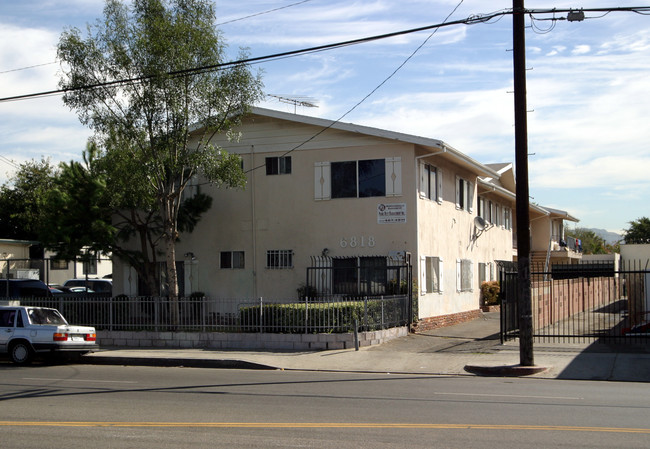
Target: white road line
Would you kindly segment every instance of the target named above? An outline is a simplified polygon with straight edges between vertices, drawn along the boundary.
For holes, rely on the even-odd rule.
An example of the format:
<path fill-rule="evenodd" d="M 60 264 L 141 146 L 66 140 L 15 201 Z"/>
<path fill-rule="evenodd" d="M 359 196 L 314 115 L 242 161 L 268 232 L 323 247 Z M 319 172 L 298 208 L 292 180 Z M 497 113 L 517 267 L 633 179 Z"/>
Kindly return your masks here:
<path fill-rule="evenodd" d="M 99 383 L 108 383 L 129 384 L 137 384 L 137 381 L 124 381 L 102 380 L 80 379 L 58 378 L 34 378 L 24 377 L 23 380 L 44 381 L 50 382 L 54 381 L 69 382 L 76 382 Z"/>

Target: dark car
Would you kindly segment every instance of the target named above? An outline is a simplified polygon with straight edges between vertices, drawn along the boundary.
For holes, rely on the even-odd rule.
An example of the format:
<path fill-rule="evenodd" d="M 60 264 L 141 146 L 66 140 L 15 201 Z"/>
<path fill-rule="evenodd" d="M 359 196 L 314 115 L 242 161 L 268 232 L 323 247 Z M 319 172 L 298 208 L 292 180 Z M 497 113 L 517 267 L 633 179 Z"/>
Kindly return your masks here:
<path fill-rule="evenodd" d="M 86 293 L 92 293 L 93 296 L 112 296 L 112 279 L 102 279 L 90 278 L 88 279 L 72 279 L 65 281 L 61 290 L 70 289 L 78 287 L 86 287 Z M 78 289 L 76 293 L 79 293 Z"/>
<path fill-rule="evenodd" d="M 39 280 L 29 279 L 0 279 L 0 298 L 42 298 L 51 297 L 52 295 L 51 291 L 45 283 Z"/>

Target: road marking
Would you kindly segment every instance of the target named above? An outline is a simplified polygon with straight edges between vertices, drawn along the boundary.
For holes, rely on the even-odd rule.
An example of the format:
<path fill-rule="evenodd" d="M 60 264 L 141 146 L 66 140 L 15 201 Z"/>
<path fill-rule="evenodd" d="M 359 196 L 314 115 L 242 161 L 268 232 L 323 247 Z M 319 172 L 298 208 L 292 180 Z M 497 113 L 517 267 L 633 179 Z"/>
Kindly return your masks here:
<path fill-rule="evenodd" d="M 477 396 L 490 397 L 507 398 L 530 399 L 546 399 L 569 400 L 584 400 L 584 398 L 580 397 L 547 396 L 523 395 L 499 394 L 473 393 L 446 392 L 433 392 L 433 394 L 438 395 L 463 396 Z"/>
<path fill-rule="evenodd" d="M 235 422 L 231 423 L 208 422 L 204 423 L 180 422 L 95 422 L 37 421 L 0 421 L 0 427 L 128 427 L 159 428 L 163 427 L 194 428 L 250 428 L 273 429 L 302 428 L 333 428 L 337 429 L 358 428 L 389 429 L 424 429 L 447 430 L 529 430 L 552 431 L 585 432 L 633 433 L 640 434 L 650 434 L 650 429 L 638 428 L 564 426 L 540 425 L 503 425 L 481 424 L 442 424 L 398 423 L 239 423 Z"/>
<path fill-rule="evenodd" d="M 135 381 L 125 381 L 103 380 L 84 379 L 64 378 L 36 378 L 24 377 L 23 380 L 42 381 L 51 382 L 55 381 L 62 382 L 74 382 L 97 383 L 107 383 L 128 384 L 135 384 L 139 382 Z"/>

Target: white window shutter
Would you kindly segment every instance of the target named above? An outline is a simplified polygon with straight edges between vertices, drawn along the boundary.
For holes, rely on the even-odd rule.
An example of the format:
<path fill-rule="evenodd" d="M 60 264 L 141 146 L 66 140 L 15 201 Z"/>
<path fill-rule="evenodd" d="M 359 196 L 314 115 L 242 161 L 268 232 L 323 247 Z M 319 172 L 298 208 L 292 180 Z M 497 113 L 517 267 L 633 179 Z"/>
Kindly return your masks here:
<path fill-rule="evenodd" d="M 420 294 L 423 295 L 427 293 L 427 287 L 426 289 L 427 284 L 426 265 L 426 257 L 422 256 L 420 258 L 420 276 L 421 280 L 420 285 Z"/>
<path fill-rule="evenodd" d="M 474 189 L 474 184 L 470 182 L 467 182 L 467 187 L 468 196 L 467 194 L 468 202 L 468 210 L 471 214 L 473 211 Z"/>
<path fill-rule="evenodd" d="M 439 281 L 439 293 L 443 293 L 444 280 L 443 275 L 444 271 L 443 266 L 443 261 L 442 257 L 440 258 L 439 259 L 439 277 L 438 275 Z"/>
<path fill-rule="evenodd" d="M 331 170 L 329 162 L 315 162 L 315 185 L 314 195 L 315 200 L 327 200 L 331 199 Z"/>
<path fill-rule="evenodd" d="M 427 194 L 427 188 L 429 180 L 427 171 L 426 170 L 426 164 L 421 162 L 419 167 L 420 177 L 419 190 L 419 194 L 420 198 L 426 198 Z"/>
<path fill-rule="evenodd" d="M 392 158 L 386 158 L 385 161 L 386 189 L 386 196 L 401 196 L 402 192 L 401 157 L 396 157 Z"/>
<path fill-rule="evenodd" d="M 461 199 L 460 197 L 461 193 L 459 186 L 462 181 L 457 175 L 456 177 L 455 187 L 456 193 L 456 208 L 460 209 Z"/>
<path fill-rule="evenodd" d="M 437 177 L 436 175 L 437 181 L 437 193 L 438 197 L 437 200 L 439 204 L 442 204 L 443 200 L 443 192 L 442 194 L 443 186 L 443 174 L 441 169 L 437 167 Z"/>
<path fill-rule="evenodd" d="M 456 259 L 456 288 L 457 292 L 461 292 L 461 274 L 462 268 L 460 259 Z"/>

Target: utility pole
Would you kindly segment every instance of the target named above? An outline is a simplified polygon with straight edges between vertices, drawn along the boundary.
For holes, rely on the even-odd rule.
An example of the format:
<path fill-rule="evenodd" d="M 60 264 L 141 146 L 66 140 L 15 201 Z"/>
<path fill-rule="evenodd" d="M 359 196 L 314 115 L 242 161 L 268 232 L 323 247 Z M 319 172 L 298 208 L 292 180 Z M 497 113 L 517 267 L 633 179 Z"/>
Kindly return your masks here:
<path fill-rule="evenodd" d="M 515 134 L 516 192 L 517 245 L 518 289 L 517 296 L 518 300 L 519 326 L 520 358 L 520 366 L 534 366 L 532 331 L 532 318 L 530 266 L 530 229 L 529 206 L 528 165 L 526 78 L 524 0 L 513 0 L 513 56 L 514 78 Z"/>

